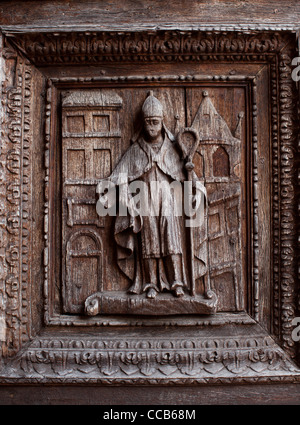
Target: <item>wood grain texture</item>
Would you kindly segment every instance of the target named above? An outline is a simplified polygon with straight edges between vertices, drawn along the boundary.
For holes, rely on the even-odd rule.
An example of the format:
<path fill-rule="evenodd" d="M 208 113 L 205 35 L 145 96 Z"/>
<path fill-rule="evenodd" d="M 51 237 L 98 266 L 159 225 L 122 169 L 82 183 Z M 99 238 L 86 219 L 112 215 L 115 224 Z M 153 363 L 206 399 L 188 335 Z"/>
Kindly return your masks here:
<path fill-rule="evenodd" d="M 253 405 L 298 405 L 300 397 L 300 384 L 278 384 L 269 385 L 245 385 L 228 386 L 214 385 L 179 387 L 160 387 L 152 388 L 125 386 L 117 387 L 85 386 L 27 386 L 16 387 L 12 386 L 0 386 L 0 405 L 80 405 L 91 405 L 112 406 L 116 405 L 129 406 L 147 405 L 152 406 L 174 405 L 178 408 L 183 405 Z M 101 416 L 98 411 L 97 416 Z"/>
<path fill-rule="evenodd" d="M 181 1 L 177 0 L 172 2 L 172 7 L 166 2 L 145 0 L 141 1 L 127 0 L 121 3 L 116 0 L 108 0 L 100 2 L 96 0 L 89 1 L 88 6 L 83 0 L 78 0 L 67 3 L 63 0 L 50 2 L 44 1 L 39 3 L 32 1 L 15 2 L 3 1 L 0 6 L 1 18 L 0 25 L 6 29 L 24 31 L 25 27 L 36 30 L 50 28 L 61 31 L 71 28 L 82 29 L 121 30 L 156 29 L 197 29 L 205 24 L 219 24 L 220 28 L 234 24 L 266 27 L 278 24 L 288 27 L 294 25 L 298 26 L 300 18 L 299 6 L 297 0 L 286 2 L 279 2 L 278 0 L 240 1 Z"/>

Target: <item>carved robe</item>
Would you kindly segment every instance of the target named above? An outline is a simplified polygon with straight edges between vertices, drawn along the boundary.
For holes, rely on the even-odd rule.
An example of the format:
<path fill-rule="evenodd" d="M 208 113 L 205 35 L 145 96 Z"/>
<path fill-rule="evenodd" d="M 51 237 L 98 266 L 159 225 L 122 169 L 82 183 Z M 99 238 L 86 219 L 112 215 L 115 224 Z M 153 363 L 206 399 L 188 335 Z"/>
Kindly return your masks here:
<path fill-rule="evenodd" d="M 188 250 L 188 246 L 184 246 L 185 238 L 183 234 L 187 230 L 184 226 L 184 217 L 175 215 L 175 203 L 174 194 L 170 189 L 156 194 L 154 202 L 160 213 L 156 216 L 137 216 L 133 217 L 129 214 L 125 216 L 117 216 L 115 222 L 114 235 L 117 246 L 117 258 L 119 267 L 132 282 L 129 292 L 138 294 L 147 290 L 151 285 L 143 279 L 143 259 L 154 258 L 158 260 L 158 291 L 170 290 L 171 283 L 166 270 L 165 258 L 170 255 L 181 255 L 182 281 L 184 287 L 189 288 L 183 251 Z M 141 135 L 125 153 L 109 178 L 109 180 L 120 187 L 138 180 L 147 184 L 149 192 L 153 195 L 150 188 L 151 182 L 167 183 L 166 186 L 175 181 L 182 183 L 187 179 L 180 153 L 175 143 L 171 141 L 172 135 L 164 127 L 164 139 L 162 144 L 156 152 Z M 197 264 L 195 277 L 200 277 L 206 273 L 206 243 L 207 235 L 205 219 L 202 225 L 194 230 L 194 254 Z M 202 193 L 205 199 L 205 189 L 202 185 Z M 186 259 L 191 255 L 188 251 Z M 194 179 L 198 180 L 195 172 Z M 151 203 L 153 199 L 147 199 Z"/>

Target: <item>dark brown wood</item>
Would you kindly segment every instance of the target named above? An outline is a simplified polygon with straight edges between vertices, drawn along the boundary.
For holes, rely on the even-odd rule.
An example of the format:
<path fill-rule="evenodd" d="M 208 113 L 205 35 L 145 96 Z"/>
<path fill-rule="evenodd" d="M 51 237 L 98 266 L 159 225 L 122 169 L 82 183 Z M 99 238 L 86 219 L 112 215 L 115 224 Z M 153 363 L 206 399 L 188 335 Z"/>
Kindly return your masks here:
<path fill-rule="evenodd" d="M 138 107 L 135 107 L 136 115 L 132 115 L 131 106 L 134 98 L 139 97 L 142 106 L 147 87 L 133 90 L 129 88 L 105 90 L 63 92 L 62 110 L 63 140 L 63 180 L 65 195 L 63 195 L 63 259 L 61 263 L 59 254 L 60 226 L 54 226 L 54 239 L 56 243 L 55 256 L 57 260 L 56 273 L 56 280 L 61 281 L 59 270 L 63 270 L 62 285 L 67 291 L 62 297 L 67 300 L 71 276 L 77 273 L 75 263 L 77 261 L 79 275 L 82 275 L 80 264 L 88 261 L 83 250 L 82 254 L 76 253 L 77 260 L 72 259 L 71 244 L 68 240 L 74 232 L 79 236 L 81 228 L 87 238 L 87 229 L 97 245 L 91 252 L 91 258 L 95 258 L 96 252 L 99 258 L 96 267 L 97 273 L 93 272 L 88 281 L 93 282 L 94 276 L 99 275 L 90 293 L 85 284 L 85 297 L 98 290 L 121 290 L 125 294 L 130 286 L 129 281 L 118 269 L 116 262 L 108 261 L 116 255 L 116 247 L 110 241 L 113 233 L 113 223 L 110 217 L 97 217 L 95 209 L 95 185 L 100 177 L 108 177 L 113 165 L 109 165 L 107 174 L 99 177 L 92 174 L 95 166 L 105 168 L 106 155 L 99 163 L 93 162 L 94 154 L 88 154 L 89 142 L 95 151 L 95 142 L 100 146 L 109 147 L 112 164 L 116 164 L 120 156 L 120 140 L 130 140 L 140 127 Z M 208 92 L 197 86 L 186 89 L 181 82 L 182 88 L 167 89 L 163 87 L 157 91 L 167 110 L 171 112 L 165 116 L 165 122 L 174 132 L 178 124 L 173 117 L 180 116 L 182 124 L 188 120 L 184 115 L 184 110 L 190 111 L 190 106 L 184 102 L 185 92 L 193 94 L 195 101 L 193 124 L 200 135 L 200 144 L 198 149 L 205 161 L 205 171 L 195 168 L 196 174 L 201 176 L 208 189 L 210 206 L 209 213 L 209 231 L 211 239 L 210 260 L 212 275 L 212 286 L 220 286 L 222 294 L 217 294 L 220 299 L 218 311 L 235 311 L 244 309 L 246 280 L 242 280 L 242 274 L 246 274 L 245 264 L 246 255 L 241 259 L 239 240 L 242 234 L 237 237 L 237 243 L 232 243 L 237 234 L 242 233 L 240 214 L 235 205 L 240 200 L 240 183 L 233 183 L 239 179 L 240 158 L 241 154 L 236 146 L 241 143 L 233 137 L 225 121 L 216 110 L 208 96 Z M 110 121 L 120 122 L 122 127 L 126 129 L 121 138 L 122 131 L 113 129 L 112 134 L 85 132 L 83 126 L 80 132 L 70 133 L 65 125 L 70 115 L 74 126 L 74 119 L 80 119 L 92 128 L 88 118 L 100 113 L 95 111 L 103 106 L 96 106 L 96 99 L 109 95 L 117 108 L 116 117 L 112 117 Z M 231 177 L 224 176 L 213 176 L 213 153 L 222 138 L 231 156 Z M 240 99 L 236 112 L 232 114 L 235 129 L 240 109 L 245 107 L 240 94 L 244 92 L 237 89 L 235 96 Z M 55 219 L 59 224 L 60 220 L 60 204 L 57 197 L 52 210 L 58 214 Z M 73 313 L 82 311 L 82 298 L 77 307 L 65 306 L 65 310 Z M 205 281 L 197 280 L 198 294 L 204 293 Z M 53 181 L 60 181 L 61 170 L 52 177 Z M 206 110 L 212 114 L 212 121 L 207 121 L 205 114 Z M 228 257 L 221 266 L 223 251 L 228 252 Z M 217 225 L 216 219 L 223 230 L 228 228 L 228 235 L 224 237 L 223 232 Z M 207 312 L 208 305 L 215 306 L 215 300 L 204 306 L 203 312 Z M 134 308 L 122 307 L 122 311 L 135 312 Z M 134 129 L 127 124 L 131 121 L 136 122 Z M 185 259 L 188 271 L 190 254 Z M 92 96 L 91 105 L 87 104 L 88 95 Z M 152 314 L 164 314 L 153 308 Z M 74 283 L 75 287 L 82 288 L 84 284 Z M 220 97 L 225 97 L 223 88 Z M 224 103 L 219 103 L 225 112 Z M 201 308 L 190 312 L 201 312 Z M 223 211 L 219 217 L 220 205 Z M 218 92 L 212 91 L 214 98 Z M 60 145 L 56 144 L 56 149 L 60 150 Z M 228 187 L 228 179 L 233 179 Z M 112 137 L 108 143 L 106 137 Z M 89 207 L 88 213 L 83 209 Z M 224 192 L 226 185 L 228 194 Z M 86 114 L 85 121 L 81 118 Z M 128 303 L 124 297 L 123 303 Z M 113 307 L 112 311 L 119 313 Z M 57 151 L 57 158 L 61 154 Z M 224 283 L 227 288 L 224 292 Z M 171 82 L 174 78 L 169 76 Z"/>
<path fill-rule="evenodd" d="M 276 1 L 238 2 L 173 2 L 171 10 L 166 2 L 83 2 L 78 0 L 67 5 L 65 1 L 41 2 L 2 2 L 0 6 L 2 106 L 0 110 L 2 137 L 0 143 L 0 391 L 1 403 L 15 404 L 24 396 L 25 402 L 42 400 L 41 384 L 47 403 L 75 403 L 130 404 L 139 395 L 139 403 L 189 404 L 198 403 L 296 403 L 299 399 L 299 345 L 293 336 L 293 319 L 298 316 L 298 194 L 297 177 L 298 91 L 292 76 L 292 58 L 298 56 L 298 32 L 300 9 L 296 0 L 284 5 Z M 201 181 L 205 210 L 200 235 L 181 226 L 162 237 L 153 223 L 140 229 L 137 220 L 132 221 L 133 229 L 118 217 L 100 217 L 97 212 L 99 182 L 113 178 L 119 162 L 127 173 L 133 166 L 142 169 L 138 177 L 150 184 L 148 165 L 165 180 L 175 181 L 181 172 L 185 181 Z M 138 285 L 133 276 L 138 263 L 135 259 L 126 270 L 120 266 L 119 238 L 123 231 L 125 244 L 133 240 L 133 255 L 141 259 L 142 275 Z M 145 113 L 148 92 L 165 115 Z M 162 264 L 169 285 L 153 285 Z M 169 262 L 162 253 L 165 246 L 180 246 Z M 146 256 L 143 236 L 153 243 Z M 143 166 L 143 151 L 148 155 L 148 164 Z M 160 127 L 152 138 L 150 127 Z M 196 257 L 201 261 L 197 274 Z M 78 394 L 85 389 L 80 402 Z"/>
<path fill-rule="evenodd" d="M 115 405 L 127 406 L 134 411 L 134 406 L 144 405 L 159 409 L 165 406 L 173 406 L 174 410 L 185 405 L 190 406 L 190 413 L 193 409 L 192 405 L 197 407 L 198 412 L 196 418 L 200 415 L 199 408 L 203 413 L 206 405 L 298 405 L 300 394 L 300 385 L 286 384 L 263 385 L 258 384 L 254 385 L 213 386 L 167 387 L 158 386 L 154 387 L 124 386 L 119 387 L 83 386 L 23 386 L 16 387 L 10 386 L 0 387 L 0 405 L 95 405 L 102 406 L 101 411 L 96 412 L 99 418 L 107 405 L 107 411 Z M 178 407 L 178 400 L 182 402 Z"/>
<path fill-rule="evenodd" d="M 240 26 L 244 24 L 251 26 L 257 24 L 270 27 L 277 24 L 287 28 L 291 25 L 298 25 L 300 14 L 297 0 L 293 0 L 288 3 L 281 3 L 276 0 L 261 0 L 249 2 L 239 1 L 218 1 L 213 3 L 205 1 L 197 2 L 185 2 L 183 7 L 181 0 L 174 0 L 171 10 L 166 2 L 145 0 L 137 4 L 135 0 L 127 0 L 120 5 L 118 0 L 111 0 L 101 4 L 96 0 L 91 1 L 88 8 L 84 8 L 81 0 L 74 1 L 68 8 L 64 0 L 56 0 L 52 2 L 44 2 L 39 5 L 34 1 L 11 2 L 5 1 L 1 3 L 1 24 L 13 30 L 16 28 L 22 31 L 27 26 L 32 29 L 51 28 L 55 30 L 67 30 L 71 27 L 79 29 L 97 29 L 101 24 L 102 30 L 132 30 L 144 28 L 154 29 L 176 29 L 180 28 L 191 29 L 196 29 L 203 23 L 211 24 L 215 23 L 220 28 L 236 24 Z"/>

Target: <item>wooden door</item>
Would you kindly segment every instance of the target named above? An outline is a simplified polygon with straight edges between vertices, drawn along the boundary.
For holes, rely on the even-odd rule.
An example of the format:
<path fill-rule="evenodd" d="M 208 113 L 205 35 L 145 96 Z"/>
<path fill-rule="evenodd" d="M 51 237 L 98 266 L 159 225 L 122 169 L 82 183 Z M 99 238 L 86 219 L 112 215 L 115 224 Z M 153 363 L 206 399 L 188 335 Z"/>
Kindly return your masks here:
<path fill-rule="evenodd" d="M 161 385 L 171 385 L 250 384 L 294 383 L 299 381 L 298 348 L 294 333 L 298 291 L 296 262 L 297 226 L 296 168 L 297 160 L 297 90 L 292 75 L 292 60 L 297 54 L 296 36 L 292 31 L 256 30 L 147 31 L 109 31 L 55 32 L 7 30 L 3 29 L 3 133 L 0 168 L 2 187 L 0 194 L 0 306 L 1 382 L 14 385 L 28 383 L 140 385 L 157 388 Z M 102 217 L 97 211 L 100 182 L 113 182 L 116 196 L 121 193 L 120 170 L 125 173 L 126 183 L 141 181 L 149 187 L 155 176 L 168 184 L 177 182 L 182 189 L 189 180 L 201 192 L 202 218 L 194 230 L 185 226 L 187 216 L 162 218 L 164 199 L 160 197 L 160 211 L 154 220 L 143 217 L 121 217 L 120 211 Z M 161 127 L 154 138 L 147 129 L 147 118 L 155 117 Z M 166 193 L 172 203 L 173 191 Z M 119 209 L 122 198 L 116 198 Z"/>

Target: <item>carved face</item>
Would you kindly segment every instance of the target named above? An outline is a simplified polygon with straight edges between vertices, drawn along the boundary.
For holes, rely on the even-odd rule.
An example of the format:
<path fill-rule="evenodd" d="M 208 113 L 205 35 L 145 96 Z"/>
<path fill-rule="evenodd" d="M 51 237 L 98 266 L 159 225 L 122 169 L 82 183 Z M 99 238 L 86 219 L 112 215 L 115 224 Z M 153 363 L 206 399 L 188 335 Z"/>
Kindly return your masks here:
<path fill-rule="evenodd" d="M 151 141 L 157 139 L 161 133 L 162 129 L 162 125 L 163 119 L 160 117 L 148 117 L 146 118 L 145 119 L 144 126 L 146 133 Z"/>

